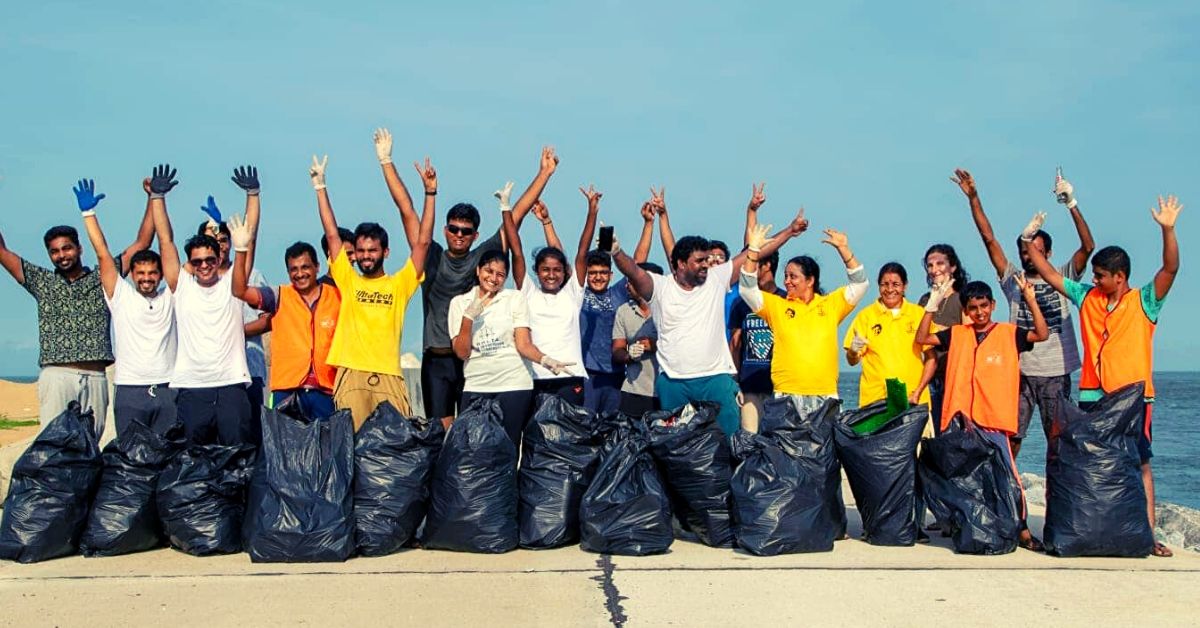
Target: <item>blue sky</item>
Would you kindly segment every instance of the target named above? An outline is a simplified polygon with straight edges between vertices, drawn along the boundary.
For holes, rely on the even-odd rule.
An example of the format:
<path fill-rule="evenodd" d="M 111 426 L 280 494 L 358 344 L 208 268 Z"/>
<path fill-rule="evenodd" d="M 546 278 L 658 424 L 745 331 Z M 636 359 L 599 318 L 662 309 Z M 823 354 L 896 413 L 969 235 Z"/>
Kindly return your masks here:
<path fill-rule="evenodd" d="M 973 277 L 994 279 L 960 191 L 947 179 L 956 165 L 972 169 L 997 231 L 1010 241 L 1034 210 L 1046 210 L 1060 261 L 1076 242 L 1067 215 L 1050 194 L 1055 165 L 1063 164 L 1099 244 L 1117 243 L 1131 251 L 1134 283 L 1146 282 L 1160 263 L 1160 234 L 1147 211 L 1157 193 L 1175 193 L 1186 205 L 1179 229 L 1184 266 L 1159 324 L 1156 367 L 1192 370 L 1200 342 L 1185 323 L 1200 306 L 1191 268 L 1200 222 L 1198 79 L 1200 6 L 1190 2 L 952 3 L 631 3 L 314 3 L 310 2 L 23 3 L 6 11 L 0 63 L 8 88 L 0 102 L 0 227 L 11 249 L 38 263 L 48 263 L 39 235 L 52 224 L 80 224 L 70 187 L 79 176 L 93 177 L 107 197 L 98 210 L 113 247 L 130 241 L 145 200 L 139 182 L 159 160 L 176 165 L 182 183 L 167 199 L 178 230 L 195 228 L 205 195 L 212 193 L 226 213 L 241 210 L 242 196 L 228 178 L 233 165 L 253 162 L 264 180 L 260 268 L 274 282 L 286 281 L 281 251 L 296 238 L 316 242 L 320 228 L 306 171 L 311 153 L 329 153 L 328 186 L 341 223 L 378 220 L 393 231 L 393 270 L 408 252 L 374 157 L 370 131 L 381 124 L 392 129 L 400 174 L 416 185 L 409 161 L 429 155 L 440 172 L 439 210 L 464 199 L 480 206 L 486 232 L 500 225 L 491 194 L 507 178 L 523 187 L 535 172 L 540 145 L 555 144 L 563 161 L 545 196 L 564 241 L 575 241 L 585 206 L 577 185 L 593 181 L 604 193 L 602 216 L 631 245 L 641 223 L 636 211 L 652 184 L 665 186 L 675 230 L 737 241 L 752 180 L 768 182 L 762 220 L 782 225 L 803 204 L 815 228 L 831 226 L 847 231 L 856 252 L 872 271 L 887 260 L 901 260 L 915 276 L 925 247 L 936 240 L 954 243 Z M 31 374 L 37 369 L 35 304 L 14 281 L 0 279 L 0 349 L 8 359 L 0 374 Z M 787 246 L 784 254 L 816 253 L 832 284 L 839 260 L 812 232 Z M 419 306 L 413 299 L 404 348 L 420 349 Z M 540 240 L 531 224 L 525 238 Z"/>

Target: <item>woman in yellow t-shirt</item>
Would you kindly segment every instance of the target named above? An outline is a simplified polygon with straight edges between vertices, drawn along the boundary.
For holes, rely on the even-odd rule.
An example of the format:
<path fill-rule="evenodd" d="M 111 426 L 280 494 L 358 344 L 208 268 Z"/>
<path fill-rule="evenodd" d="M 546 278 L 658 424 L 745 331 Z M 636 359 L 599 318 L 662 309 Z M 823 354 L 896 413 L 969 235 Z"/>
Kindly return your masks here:
<path fill-rule="evenodd" d="M 753 225 L 747 231 L 748 254 L 745 258 L 739 283 L 740 295 L 752 311 L 765 320 L 772 331 L 774 344 L 771 366 L 771 377 L 776 396 L 789 396 L 802 414 L 807 414 L 819 407 L 829 398 L 837 398 L 839 341 L 838 326 L 864 296 L 868 288 L 868 280 L 863 268 L 850 249 L 846 234 L 827 228 L 822 242 L 836 248 L 846 268 L 850 283 L 827 294 L 820 289 L 820 266 L 809 256 L 797 256 L 788 261 L 784 270 L 785 297 L 762 292 L 757 281 L 758 252 L 766 242 L 767 227 Z M 742 426 L 748 430 L 755 430 L 758 426 Z"/>
<path fill-rule="evenodd" d="M 886 380 L 890 378 L 900 379 L 911 393 L 917 391 L 924 366 L 924 353 L 914 342 L 917 328 L 924 313 L 924 308 L 905 299 L 908 282 L 906 269 L 899 262 L 888 262 L 882 266 L 878 274 L 879 298 L 856 315 L 845 335 L 843 342 L 847 363 L 851 366 L 862 364 L 862 372 L 859 382 L 859 407 L 884 399 L 887 393 Z M 929 394 L 926 388 L 914 402 L 929 403 Z"/>

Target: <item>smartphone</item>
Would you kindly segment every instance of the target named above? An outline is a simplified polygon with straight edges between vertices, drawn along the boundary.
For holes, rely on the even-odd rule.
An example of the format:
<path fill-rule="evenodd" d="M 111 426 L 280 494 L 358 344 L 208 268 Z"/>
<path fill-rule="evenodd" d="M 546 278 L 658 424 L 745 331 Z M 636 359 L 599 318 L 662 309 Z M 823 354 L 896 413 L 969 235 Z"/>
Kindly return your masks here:
<path fill-rule="evenodd" d="M 599 232 L 598 247 L 601 251 L 608 252 L 612 249 L 614 234 L 614 227 L 610 226 L 601 226 Z"/>

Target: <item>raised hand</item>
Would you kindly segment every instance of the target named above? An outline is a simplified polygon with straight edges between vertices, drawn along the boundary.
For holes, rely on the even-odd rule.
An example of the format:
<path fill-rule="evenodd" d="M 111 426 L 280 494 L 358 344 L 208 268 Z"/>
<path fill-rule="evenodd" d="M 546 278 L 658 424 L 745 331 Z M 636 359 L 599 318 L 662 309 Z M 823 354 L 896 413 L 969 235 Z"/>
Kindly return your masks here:
<path fill-rule="evenodd" d="M 168 164 L 160 164 L 153 169 L 151 178 L 149 180 L 149 189 L 151 198 L 162 198 L 179 183 L 175 180 L 176 170 L 171 168 Z"/>
<path fill-rule="evenodd" d="M 559 163 L 559 159 L 555 152 L 555 149 L 551 146 L 546 146 L 542 148 L 539 167 L 540 171 L 547 175 L 553 174 Z"/>
<path fill-rule="evenodd" d="M 377 128 L 373 136 L 376 154 L 380 164 L 384 165 L 392 163 L 391 152 L 392 154 L 392 137 L 389 131 L 385 128 Z"/>
<path fill-rule="evenodd" d="M 665 200 L 665 186 L 656 191 L 653 185 L 650 189 L 651 196 L 649 203 L 658 215 L 666 214 L 667 208 Z"/>
<path fill-rule="evenodd" d="M 747 230 L 746 241 L 748 250 L 755 252 L 760 252 L 762 248 L 770 239 L 768 235 L 772 226 L 759 223 L 752 226 Z"/>
<path fill-rule="evenodd" d="M 437 174 L 428 157 L 426 157 L 423 165 L 418 162 L 414 162 L 414 166 L 420 177 L 423 183 L 426 194 L 436 194 L 437 190 Z"/>
<path fill-rule="evenodd" d="M 1024 271 L 1019 271 L 1013 277 L 1018 288 L 1025 298 L 1030 299 L 1034 298 L 1034 287 L 1028 280 Z"/>
<path fill-rule="evenodd" d="M 208 225 L 211 229 L 217 227 L 223 220 L 219 209 L 216 204 L 213 196 L 209 195 L 207 198 L 207 204 L 200 207 L 201 211 L 208 215 L 210 219 Z"/>
<path fill-rule="evenodd" d="M 309 170 L 310 176 L 314 190 L 321 190 L 326 189 L 325 176 L 325 172 L 329 156 L 325 155 L 319 162 L 315 154 L 312 157 L 312 163 Z"/>
<path fill-rule="evenodd" d="M 532 212 L 539 221 L 545 224 L 550 220 L 549 212 L 547 207 L 540 199 L 535 201 L 531 209 Z"/>
<path fill-rule="evenodd" d="M 960 187 L 963 193 L 969 198 L 974 198 L 977 194 L 977 190 L 972 176 L 966 169 L 956 169 L 954 176 L 950 177 L 950 180 Z"/>
<path fill-rule="evenodd" d="M 842 250 L 848 247 L 848 239 L 845 233 L 830 228 L 823 230 L 825 237 L 820 241 L 823 243 L 828 244 L 839 250 Z"/>
<path fill-rule="evenodd" d="M 510 211 L 511 209 L 510 199 L 511 193 L 514 183 L 511 181 L 506 181 L 503 187 L 494 192 L 494 196 L 499 200 L 499 207 L 501 211 Z"/>
<path fill-rule="evenodd" d="M 228 226 L 230 231 L 230 242 L 235 252 L 245 252 L 249 251 L 253 236 L 248 225 L 243 217 L 238 215 L 232 215 L 228 222 Z"/>
<path fill-rule="evenodd" d="M 655 214 L 653 207 L 648 201 L 641 206 L 640 211 L 641 216 L 646 223 L 652 222 L 654 218 Z"/>
<path fill-rule="evenodd" d="M 949 294 L 952 288 L 952 281 L 945 281 L 931 287 L 928 300 L 925 307 L 925 312 L 935 313 L 939 310 L 942 303 Z"/>
<path fill-rule="evenodd" d="M 249 165 L 239 167 L 234 169 L 234 173 L 231 179 L 236 185 L 242 189 L 249 195 L 255 195 L 259 194 L 260 190 L 257 168 Z"/>
<path fill-rule="evenodd" d="M 485 292 L 483 297 L 477 296 L 467 307 L 464 312 L 463 316 L 473 321 L 478 318 L 498 293 L 494 292 Z M 481 286 L 480 291 L 484 290 Z"/>
<path fill-rule="evenodd" d="M 1031 242 L 1044 223 L 1046 217 L 1046 213 L 1041 211 L 1035 213 L 1029 222 L 1022 231 L 1020 236 L 1023 241 Z"/>
<path fill-rule="evenodd" d="M 621 250 L 619 242 L 614 231 L 612 238 L 612 243 L 611 248 L 606 251 L 610 256 L 615 257 Z M 600 240 L 598 234 L 596 239 L 597 245 L 597 249 L 604 251 L 599 245 Z M 600 227 L 604 228 L 604 223 L 600 220 Z"/>
<path fill-rule="evenodd" d="M 1162 196 L 1158 196 L 1158 209 L 1152 208 L 1150 210 L 1153 218 L 1158 224 L 1164 228 L 1173 228 L 1180 212 L 1183 208 L 1174 195 L 1168 195 L 1165 200 Z"/>
<path fill-rule="evenodd" d="M 868 345 L 868 340 L 865 338 L 859 335 L 856 328 L 853 332 L 853 336 L 849 348 L 857 355 L 861 356 L 865 351 Z"/>
<path fill-rule="evenodd" d="M 789 225 L 789 230 L 793 236 L 798 236 L 807 230 L 809 226 L 809 222 L 805 216 L 805 209 L 801 206 L 796 216 Z"/>
<path fill-rule="evenodd" d="M 77 203 L 80 210 L 84 216 L 89 216 L 94 215 L 94 209 L 102 199 L 107 196 L 102 193 L 96 196 L 94 181 L 89 179 L 80 179 L 73 191 L 77 199 Z"/>
<path fill-rule="evenodd" d="M 576 365 L 574 362 L 563 362 L 544 354 L 539 363 L 545 368 L 549 370 L 556 375 L 560 375 L 567 372 L 567 367 Z"/>
<path fill-rule="evenodd" d="M 150 187 L 151 178 L 147 177 L 143 179 L 142 186 L 144 191 L 147 195 L 151 195 L 152 191 Z"/>
<path fill-rule="evenodd" d="M 589 210 L 593 211 L 598 209 L 600 200 L 602 196 L 602 192 L 599 192 L 594 189 L 594 185 L 590 184 L 586 189 L 581 186 L 578 190 L 584 195 L 588 202 Z"/>
<path fill-rule="evenodd" d="M 1068 209 L 1073 209 L 1078 205 L 1074 195 L 1073 185 L 1066 179 L 1062 176 L 1062 169 L 1060 165 L 1056 171 L 1055 185 L 1053 191 L 1058 202 L 1067 206 Z"/>
<path fill-rule="evenodd" d="M 765 182 L 756 185 L 752 183 L 752 196 L 747 207 L 751 211 L 756 211 L 766 202 L 765 191 Z"/>

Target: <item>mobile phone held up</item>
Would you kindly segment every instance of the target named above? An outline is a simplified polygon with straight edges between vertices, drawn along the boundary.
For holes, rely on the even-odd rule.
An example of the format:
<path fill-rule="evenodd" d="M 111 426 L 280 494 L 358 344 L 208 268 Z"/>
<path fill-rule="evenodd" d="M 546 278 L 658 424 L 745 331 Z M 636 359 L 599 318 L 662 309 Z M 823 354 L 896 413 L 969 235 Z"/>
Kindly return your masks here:
<path fill-rule="evenodd" d="M 612 248 L 614 236 L 614 227 L 610 226 L 602 226 L 599 230 L 598 248 L 602 251 L 606 252 L 610 252 Z"/>

